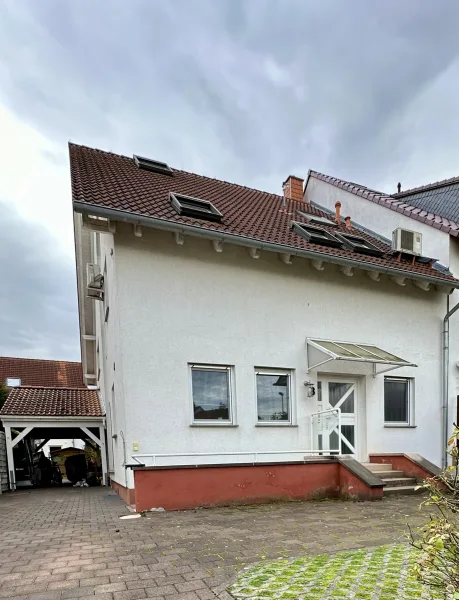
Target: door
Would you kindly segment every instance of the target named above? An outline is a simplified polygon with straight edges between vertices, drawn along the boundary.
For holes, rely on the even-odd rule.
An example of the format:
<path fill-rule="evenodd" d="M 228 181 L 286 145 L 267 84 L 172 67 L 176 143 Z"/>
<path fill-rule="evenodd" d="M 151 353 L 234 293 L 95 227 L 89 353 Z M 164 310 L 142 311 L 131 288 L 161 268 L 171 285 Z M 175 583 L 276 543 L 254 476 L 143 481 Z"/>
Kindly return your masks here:
<path fill-rule="evenodd" d="M 328 426 L 323 428 L 319 435 L 318 444 L 325 452 L 330 451 L 334 454 L 348 454 L 357 457 L 358 440 L 357 435 L 357 383 L 355 379 L 340 377 L 319 377 L 318 381 L 317 392 L 318 411 L 330 411 L 334 409 L 340 409 L 340 430 L 337 418 L 328 419 Z M 326 413 L 329 415 L 334 413 Z"/>

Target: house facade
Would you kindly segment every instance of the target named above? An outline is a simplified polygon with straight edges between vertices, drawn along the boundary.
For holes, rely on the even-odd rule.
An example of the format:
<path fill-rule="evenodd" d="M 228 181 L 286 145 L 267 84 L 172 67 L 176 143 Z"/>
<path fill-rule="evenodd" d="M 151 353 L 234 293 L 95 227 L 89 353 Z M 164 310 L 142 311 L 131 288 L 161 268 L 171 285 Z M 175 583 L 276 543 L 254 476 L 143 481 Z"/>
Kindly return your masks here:
<path fill-rule="evenodd" d="M 276 497 L 310 497 L 348 482 L 332 457 L 339 454 L 365 463 L 375 454 L 416 452 L 437 465 L 442 460 L 441 361 L 441 329 L 447 297 L 459 282 L 429 261 L 398 260 L 387 243 L 304 201 L 302 180 L 290 176 L 284 184 L 284 197 L 172 169 L 166 165 L 138 157 L 128 158 L 72 144 L 70 150 L 81 330 L 84 374 L 99 386 L 107 414 L 109 470 L 113 487 L 139 510 L 161 505 L 169 508 Z"/>
<path fill-rule="evenodd" d="M 395 229 L 402 228 L 422 234 L 422 255 L 434 258 L 455 276 L 459 275 L 459 211 L 457 202 L 459 198 L 459 178 L 454 178 L 403 191 L 390 195 L 314 171 L 309 171 L 304 191 L 304 200 L 329 211 L 334 212 L 336 202 L 340 202 L 343 214 L 350 214 L 354 222 L 369 229 L 390 240 Z M 443 439 L 452 431 L 453 426 L 459 419 L 459 313 L 451 315 L 443 327 L 444 331 L 442 347 L 447 346 L 447 352 L 443 351 L 442 359 L 447 365 L 447 378 L 442 387 L 443 403 L 447 403 L 447 414 L 444 419 L 446 423 Z M 445 298 L 444 316 L 459 303 L 458 291 L 454 291 Z M 444 454 L 442 463 L 447 460 Z"/>

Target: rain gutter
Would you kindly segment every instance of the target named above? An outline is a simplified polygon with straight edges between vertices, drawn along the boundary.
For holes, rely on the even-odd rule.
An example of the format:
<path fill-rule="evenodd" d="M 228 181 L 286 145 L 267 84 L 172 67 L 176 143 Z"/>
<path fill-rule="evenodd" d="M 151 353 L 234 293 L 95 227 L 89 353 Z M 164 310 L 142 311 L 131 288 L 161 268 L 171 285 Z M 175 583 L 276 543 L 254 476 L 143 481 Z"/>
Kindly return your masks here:
<path fill-rule="evenodd" d="M 151 228 L 183 234 L 242 246 L 251 247 L 261 250 L 296 256 L 312 260 L 347 266 L 370 271 L 374 271 L 392 276 L 396 276 L 424 281 L 434 285 L 441 285 L 452 289 L 459 289 L 459 281 L 447 281 L 421 274 L 409 272 L 399 269 L 389 268 L 359 260 L 339 257 L 264 241 L 248 237 L 213 230 L 209 230 L 194 226 L 141 215 L 125 211 L 74 201 L 73 205 L 75 212 L 104 217 L 110 220 L 135 224 Z"/>

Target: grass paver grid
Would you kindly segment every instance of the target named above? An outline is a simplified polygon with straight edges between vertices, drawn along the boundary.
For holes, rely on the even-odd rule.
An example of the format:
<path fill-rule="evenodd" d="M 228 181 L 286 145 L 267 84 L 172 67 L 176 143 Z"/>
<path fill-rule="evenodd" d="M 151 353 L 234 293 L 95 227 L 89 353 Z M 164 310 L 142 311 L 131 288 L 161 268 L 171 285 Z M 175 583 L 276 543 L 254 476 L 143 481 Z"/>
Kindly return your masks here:
<path fill-rule="evenodd" d="M 329 598 L 336 600 L 430 600 L 441 597 L 417 581 L 411 570 L 418 553 L 406 544 L 388 545 L 373 549 L 338 553 L 334 555 L 320 555 L 290 560 L 279 560 L 258 565 L 243 573 L 236 583 L 228 589 L 237 600 L 325 600 Z"/>

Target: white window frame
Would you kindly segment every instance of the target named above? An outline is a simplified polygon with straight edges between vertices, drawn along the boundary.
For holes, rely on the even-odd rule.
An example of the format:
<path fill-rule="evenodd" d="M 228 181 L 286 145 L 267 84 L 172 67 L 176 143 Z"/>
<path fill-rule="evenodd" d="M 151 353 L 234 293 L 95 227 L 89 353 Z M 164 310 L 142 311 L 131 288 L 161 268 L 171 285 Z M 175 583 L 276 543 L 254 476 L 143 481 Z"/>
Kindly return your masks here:
<path fill-rule="evenodd" d="M 295 425 L 294 404 L 293 392 L 294 388 L 294 369 L 264 368 L 255 367 L 254 378 L 255 406 L 255 420 L 256 426 L 263 427 L 286 427 Z M 257 382 L 257 375 L 268 375 L 279 376 L 286 375 L 288 378 L 288 408 L 289 420 L 281 421 L 258 421 L 258 405 Z"/>
<path fill-rule="evenodd" d="M 9 387 L 15 388 L 16 387 L 20 387 L 21 385 L 21 378 L 15 377 L 7 377 L 6 382 L 6 386 Z"/>
<path fill-rule="evenodd" d="M 196 427 L 207 427 L 211 426 L 226 427 L 236 426 L 236 418 L 235 409 L 236 405 L 235 398 L 235 389 L 234 366 L 230 365 L 223 365 L 199 363 L 188 363 L 188 373 L 189 389 L 191 416 L 191 426 Z M 206 419 L 199 420 L 194 418 L 194 403 L 193 396 L 192 373 L 193 369 L 197 369 L 209 371 L 222 371 L 226 370 L 228 374 L 229 400 L 228 408 L 229 410 L 229 420 L 222 420 L 218 419 L 214 420 Z"/>
<path fill-rule="evenodd" d="M 383 413 L 384 425 L 388 427 L 414 427 L 414 378 L 406 377 L 394 377 L 388 376 L 384 377 L 383 398 Z M 392 381 L 407 382 L 407 392 L 408 396 L 407 401 L 408 404 L 407 409 L 407 421 L 385 421 L 385 385 L 386 381 Z"/>

